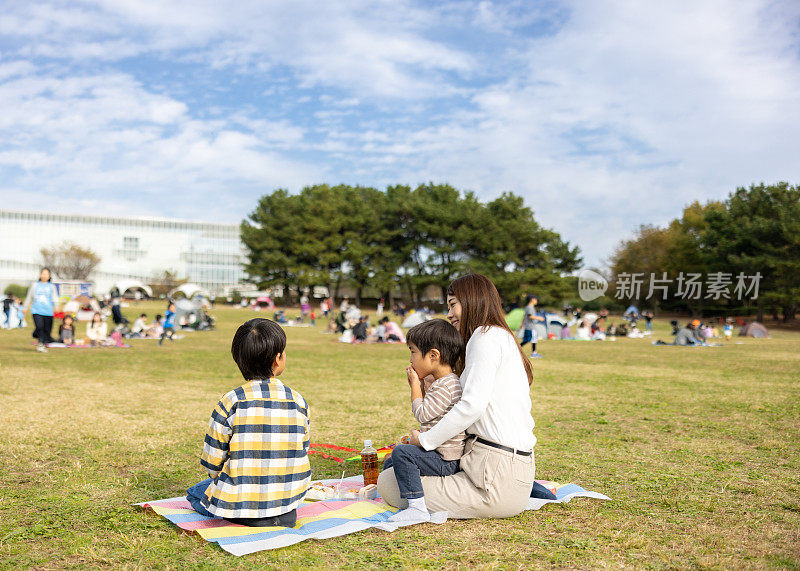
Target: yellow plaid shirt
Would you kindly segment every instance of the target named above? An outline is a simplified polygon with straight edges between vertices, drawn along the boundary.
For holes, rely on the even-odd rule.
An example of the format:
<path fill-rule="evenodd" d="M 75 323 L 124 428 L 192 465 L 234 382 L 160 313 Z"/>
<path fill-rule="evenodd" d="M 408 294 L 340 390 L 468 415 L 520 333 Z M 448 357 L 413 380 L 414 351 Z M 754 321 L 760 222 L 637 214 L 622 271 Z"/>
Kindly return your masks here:
<path fill-rule="evenodd" d="M 276 378 L 265 380 L 252 380 L 226 394 L 219 402 L 212 413 L 205 439 L 201 462 L 213 480 L 202 503 L 212 514 L 227 518 L 262 518 L 280 515 L 296 508 L 307 491 L 311 475 L 308 453 L 310 442 L 310 429 L 308 405 L 303 397 Z"/>

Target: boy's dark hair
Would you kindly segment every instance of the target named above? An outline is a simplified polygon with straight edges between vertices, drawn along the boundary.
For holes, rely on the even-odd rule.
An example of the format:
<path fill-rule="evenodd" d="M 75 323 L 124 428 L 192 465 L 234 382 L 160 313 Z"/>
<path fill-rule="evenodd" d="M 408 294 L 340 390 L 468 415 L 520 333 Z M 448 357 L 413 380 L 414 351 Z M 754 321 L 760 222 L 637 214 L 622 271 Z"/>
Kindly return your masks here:
<path fill-rule="evenodd" d="M 239 327 L 234 335 L 231 347 L 231 353 L 245 380 L 266 379 L 272 377 L 272 366 L 277 356 L 285 351 L 287 341 L 285 333 L 281 327 L 273 321 L 262 318 L 256 318 L 246 322 Z"/>
<path fill-rule="evenodd" d="M 447 321 L 440 319 L 435 319 L 418 324 L 409 330 L 406 337 L 408 345 L 413 343 L 424 356 L 432 349 L 437 349 L 440 354 L 442 363 L 456 369 L 463 359 L 465 348 L 463 340 L 458 330 Z"/>
<path fill-rule="evenodd" d="M 144 313 L 143 313 L 139 316 L 141 317 L 145 317 L 148 315 Z"/>

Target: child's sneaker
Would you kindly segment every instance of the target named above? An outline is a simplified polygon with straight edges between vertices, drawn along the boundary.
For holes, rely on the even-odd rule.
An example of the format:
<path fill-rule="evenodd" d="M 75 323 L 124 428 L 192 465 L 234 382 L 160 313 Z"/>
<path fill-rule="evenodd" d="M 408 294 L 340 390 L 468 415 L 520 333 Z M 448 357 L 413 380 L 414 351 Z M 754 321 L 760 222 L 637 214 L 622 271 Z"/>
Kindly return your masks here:
<path fill-rule="evenodd" d="M 48 352 L 48 350 L 45 345 L 40 344 L 40 345 L 37 346 L 37 351 L 40 352 L 44 353 Z"/>
<path fill-rule="evenodd" d="M 543 358 L 543 356 L 541 354 L 537 353 L 532 353 L 531 356 L 533 358 Z"/>

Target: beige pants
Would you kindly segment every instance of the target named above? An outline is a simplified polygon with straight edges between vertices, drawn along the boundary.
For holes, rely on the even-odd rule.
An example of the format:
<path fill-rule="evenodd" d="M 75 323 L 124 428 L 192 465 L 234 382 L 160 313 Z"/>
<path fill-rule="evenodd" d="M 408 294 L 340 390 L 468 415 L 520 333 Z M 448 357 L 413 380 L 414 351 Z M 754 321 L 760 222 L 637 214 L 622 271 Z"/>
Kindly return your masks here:
<path fill-rule="evenodd" d="M 505 518 L 520 514 L 527 505 L 534 479 L 535 463 L 533 456 L 522 456 L 487 446 L 469 439 L 460 463 L 461 471 L 449 477 L 421 477 L 426 505 L 431 512 L 448 511 L 448 517 L 458 519 L 481 518 Z M 389 468 L 381 473 L 378 480 L 379 495 L 390 505 L 401 508 L 407 507 L 407 501 L 401 498 L 393 469 Z"/>

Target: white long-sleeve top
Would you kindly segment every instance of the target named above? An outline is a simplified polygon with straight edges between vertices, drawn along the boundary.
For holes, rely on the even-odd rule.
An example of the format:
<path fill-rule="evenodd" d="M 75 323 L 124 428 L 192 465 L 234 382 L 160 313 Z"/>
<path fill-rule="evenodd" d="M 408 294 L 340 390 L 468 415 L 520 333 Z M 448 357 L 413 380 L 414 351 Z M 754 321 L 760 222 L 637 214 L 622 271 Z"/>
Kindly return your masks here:
<path fill-rule="evenodd" d="M 104 321 L 95 326 L 91 321 L 87 325 L 87 337 L 92 341 L 100 341 L 104 340 L 108 337 L 107 330 L 107 325 Z"/>
<path fill-rule="evenodd" d="M 533 434 L 534 422 L 531 413 L 532 404 L 527 376 L 515 338 L 507 331 L 499 327 L 477 328 L 466 345 L 465 369 L 459 379 L 463 389 L 461 400 L 433 427 L 418 436 L 424 450 L 432 450 L 462 431 L 479 436 L 491 441 L 523 451 L 532 450 L 537 440 Z"/>

